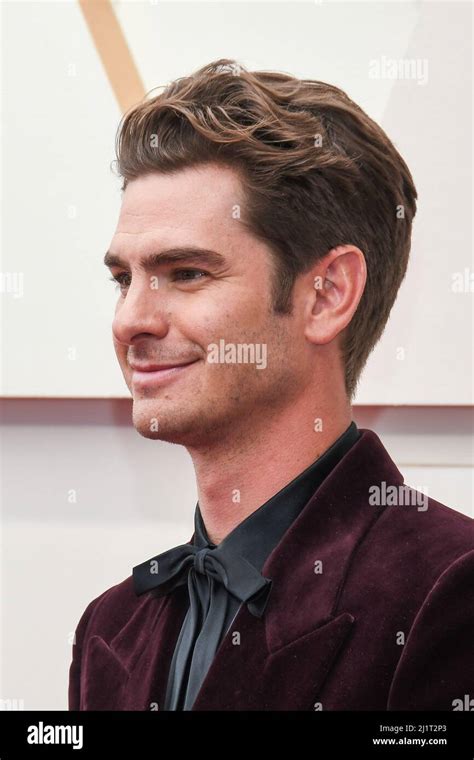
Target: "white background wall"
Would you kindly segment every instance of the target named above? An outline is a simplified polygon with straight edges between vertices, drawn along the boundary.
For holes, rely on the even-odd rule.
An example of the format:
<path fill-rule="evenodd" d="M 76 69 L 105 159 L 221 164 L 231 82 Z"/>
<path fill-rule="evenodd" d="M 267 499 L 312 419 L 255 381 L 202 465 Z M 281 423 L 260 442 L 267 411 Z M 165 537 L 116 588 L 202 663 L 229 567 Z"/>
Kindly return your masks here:
<path fill-rule="evenodd" d="M 22 298 L 2 291 L 2 333 L 1 522 L 1 699 L 23 699 L 25 709 L 66 709 L 72 634 L 86 605 L 101 592 L 130 575 L 133 564 L 191 538 L 196 495 L 191 460 L 182 448 L 142 439 L 131 426 L 131 403 L 113 352 L 110 331 L 115 295 L 101 261 L 113 233 L 120 200 L 118 182 L 109 171 L 116 128 L 121 115 L 76 2 L 2 2 L 3 121 L 2 271 L 25 275 Z M 469 3 L 344 3 L 330 2 L 286 3 L 155 3 L 130 1 L 113 3 L 148 91 L 217 57 L 235 57 L 250 68 L 273 68 L 334 83 L 346 90 L 388 132 L 410 166 L 420 195 L 410 266 L 386 332 L 368 364 L 356 402 L 355 418 L 359 426 L 375 429 L 408 483 L 461 512 L 473 515 L 472 291 L 453 292 L 452 273 L 472 268 L 471 198 L 471 115 L 470 26 L 472 9 Z M 384 57 L 427 59 L 428 83 L 368 79 L 369 61 Z M 74 362 L 67 357 L 71 346 L 77 351 Z M 77 502 L 67 500 L 71 489 L 77 492 Z"/>

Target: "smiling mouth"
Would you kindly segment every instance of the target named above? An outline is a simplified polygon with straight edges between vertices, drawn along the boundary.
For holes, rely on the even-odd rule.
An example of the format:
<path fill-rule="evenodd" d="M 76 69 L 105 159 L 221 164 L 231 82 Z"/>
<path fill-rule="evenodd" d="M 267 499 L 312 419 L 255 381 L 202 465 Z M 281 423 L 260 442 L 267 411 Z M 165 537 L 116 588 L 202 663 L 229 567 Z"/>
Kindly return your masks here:
<path fill-rule="evenodd" d="M 177 365 L 149 365 L 147 369 L 133 369 L 131 381 L 133 386 L 138 387 L 145 387 L 161 385 L 173 379 L 177 378 L 184 373 L 191 366 L 200 360 L 194 360 L 185 364 Z"/>

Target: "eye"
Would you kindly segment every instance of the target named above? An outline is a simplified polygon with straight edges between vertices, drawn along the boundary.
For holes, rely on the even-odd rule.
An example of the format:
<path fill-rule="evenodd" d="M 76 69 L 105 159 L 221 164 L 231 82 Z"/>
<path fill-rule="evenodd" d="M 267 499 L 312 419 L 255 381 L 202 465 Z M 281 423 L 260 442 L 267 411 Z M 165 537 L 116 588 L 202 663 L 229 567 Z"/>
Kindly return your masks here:
<path fill-rule="evenodd" d="M 197 274 L 202 275 L 206 277 L 208 273 L 202 270 L 192 269 L 181 269 L 177 270 L 174 270 L 175 279 L 183 281 L 195 281 L 202 278 L 188 277 L 185 276 L 181 277 L 178 275 Z"/>
<path fill-rule="evenodd" d="M 183 282 L 195 282 L 204 277 L 208 276 L 208 273 L 202 270 L 192 269 L 180 269 L 178 270 L 174 270 L 173 275 L 173 279 Z M 127 273 L 123 273 L 111 276 L 109 279 L 120 287 L 120 291 L 123 293 L 125 289 L 129 287 L 131 276 Z M 199 274 L 199 277 L 194 276 Z"/>
<path fill-rule="evenodd" d="M 130 277 L 130 275 L 126 273 L 121 273 L 121 274 L 114 276 L 110 277 L 109 279 L 113 282 L 120 287 L 120 290 L 122 293 L 124 288 L 129 286 L 130 282 L 126 283 L 124 281 L 125 279 Z"/>

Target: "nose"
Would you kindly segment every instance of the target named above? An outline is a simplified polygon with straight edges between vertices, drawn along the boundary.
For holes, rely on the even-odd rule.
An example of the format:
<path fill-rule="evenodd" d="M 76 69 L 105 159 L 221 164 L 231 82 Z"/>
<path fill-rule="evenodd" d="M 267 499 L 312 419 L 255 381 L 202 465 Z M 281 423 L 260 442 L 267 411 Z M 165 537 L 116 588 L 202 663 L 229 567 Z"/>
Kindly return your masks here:
<path fill-rule="evenodd" d="M 119 296 L 112 325 L 112 331 L 115 342 L 127 345 L 131 345 L 135 337 L 144 333 L 164 338 L 169 328 L 169 322 L 166 309 L 166 299 L 162 290 L 150 288 L 150 282 L 146 280 L 140 283 L 135 280 L 130 286 L 125 296 Z"/>

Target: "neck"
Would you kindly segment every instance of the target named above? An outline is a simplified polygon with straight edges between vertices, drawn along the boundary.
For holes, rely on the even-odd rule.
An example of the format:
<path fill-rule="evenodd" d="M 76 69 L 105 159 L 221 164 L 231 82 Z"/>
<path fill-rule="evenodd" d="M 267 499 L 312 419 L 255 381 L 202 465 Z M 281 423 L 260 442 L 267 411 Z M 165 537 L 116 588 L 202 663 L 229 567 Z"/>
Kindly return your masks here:
<path fill-rule="evenodd" d="M 310 410 L 306 399 L 280 412 L 277 417 L 261 419 L 260 414 L 252 416 L 251 427 L 237 429 L 229 424 L 232 433 L 204 449 L 189 449 L 195 469 L 200 510 L 209 539 L 217 545 L 241 522 L 297 476 L 323 454 L 344 432 L 353 420 L 349 402 L 342 403 L 335 409 L 312 403 Z M 323 420 L 323 430 L 315 429 L 315 418 Z"/>

